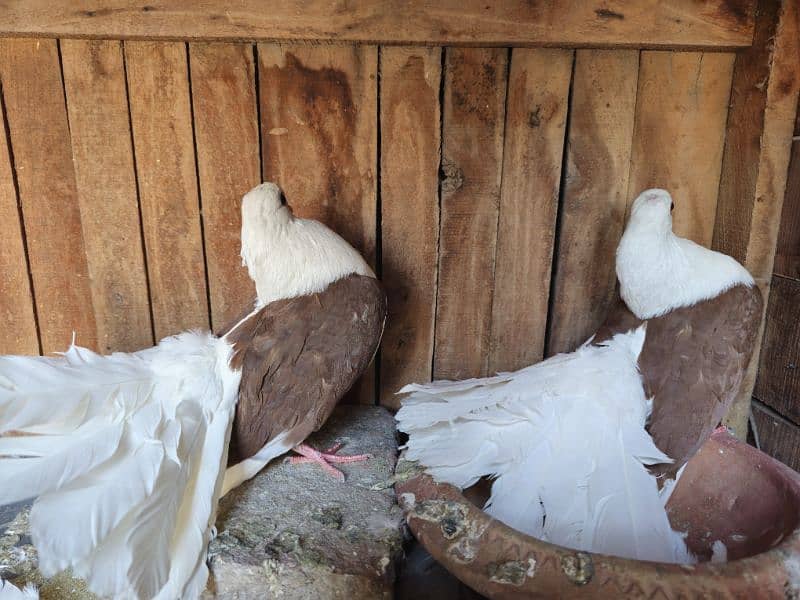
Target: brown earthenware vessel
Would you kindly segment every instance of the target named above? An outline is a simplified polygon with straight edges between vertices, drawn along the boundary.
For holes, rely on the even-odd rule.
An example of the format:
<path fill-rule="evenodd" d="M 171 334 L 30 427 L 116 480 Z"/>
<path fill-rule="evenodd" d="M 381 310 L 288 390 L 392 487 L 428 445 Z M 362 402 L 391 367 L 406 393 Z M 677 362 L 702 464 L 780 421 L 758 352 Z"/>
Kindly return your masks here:
<path fill-rule="evenodd" d="M 491 518 L 452 486 L 435 483 L 413 463 L 399 461 L 396 490 L 412 532 L 429 553 L 459 579 L 478 592 L 492 599 L 545 598 L 590 598 L 594 599 L 643 598 L 653 599 L 692 598 L 800 598 L 800 477 L 796 472 L 721 430 L 713 434 L 688 464 L 666 508 L 675 529 L 688 532 L 687 544 L 702 562 L 695 565 L 676 565 L 638 561 L 571 550 L 529 537 Z M 726 545 L 729 563 L 709 563 L 712 544 L 718 539 Z"/>

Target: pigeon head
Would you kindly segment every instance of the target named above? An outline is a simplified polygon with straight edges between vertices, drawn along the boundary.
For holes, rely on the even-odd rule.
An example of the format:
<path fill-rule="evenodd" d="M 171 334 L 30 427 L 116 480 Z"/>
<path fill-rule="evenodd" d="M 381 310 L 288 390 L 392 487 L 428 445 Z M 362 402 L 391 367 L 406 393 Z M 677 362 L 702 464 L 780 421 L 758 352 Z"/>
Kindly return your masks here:
<path fill-rule="evenodd" d="M 243 224 L 266 225 L 273 223 L 285 223 L 292 214 L 291 209 L 288 205 L 283 191 L 275 184 L 268 181 L 257 186 L 244 195 L 242 202 L 242 212 Z"/>
<path fill-rule="evenodd" d="M 713 298 L 736 285 L 753 286 L 753 279 L 744 267 L 730 257 L 673 234 L 671 213 L 674 206 L 671 195 L 663 189 L 650 189 L 641 193 L 633 203 L 629 219 L 616 253 L 616 270 L 620 285 L 620 295 L 632 312 L 641 319 L 657 317 L 679 307 L 690 306 L 707 299 Z"/>
<path fill-rule="evenodd" d="M 671 214 L 674 208 L 674 203 L 670 194 L 665 189 L 647 189 L 636 198 L 632 206 L 628 227 L 639 227 L 666 232 L 672 232 L 672 218 Z"/>

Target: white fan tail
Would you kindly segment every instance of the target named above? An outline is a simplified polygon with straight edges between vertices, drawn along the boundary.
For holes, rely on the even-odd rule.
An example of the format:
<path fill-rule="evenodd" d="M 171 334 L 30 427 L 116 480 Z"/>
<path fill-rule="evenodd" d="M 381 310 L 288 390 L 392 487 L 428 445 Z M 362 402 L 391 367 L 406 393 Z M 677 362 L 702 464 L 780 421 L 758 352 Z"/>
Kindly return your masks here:
<path fill-rule="evenodd" d="M 486 512 L 512 527 L 539 538 L 573 548 L 614 554 L 638 559 L 689 562 L 683 538 L 670 528 L 656 482 L 644 466 L 671 460 L 657 449 L 644 427 L 650 406 L 645 395 L 636 363 L 646 335 L 644 326 L 599 345 L 585 344 L 574 353 L 560 355 L 521 370 L 483 379 L 406 386 L 402 391 L 402 408 L 397 412 L 398 429 L 407 433 L 406 459 L 419 461 L 436 480 L 467 488 L 483 476 L 495 478 Z"/>
<path fill-rule="evenodd" d="M 157 347 L 131 354 L 117 353 L 105 357 L 74 345 L 60 357 L 0 357 L 0 505 L 37 496 L 31 511 L 31 535 L 39 555 L 39 569 L 47 576 L 69 567 L 86 581 L 95 594 L 117 598 L 197 598 L 206 583 L 205 550 L 210 537 L 223 476 L 240 375 L 229 368 L 230 345 L 208 333 L 189 332 L 162 340 Z"/>
<path fill-rule="evenodd" d="M 7 581 L 0 579 L 0 600 L 39 600 L 39 594 L 36 588 L 29 583 L 20 590 L 18 587 Z"/>

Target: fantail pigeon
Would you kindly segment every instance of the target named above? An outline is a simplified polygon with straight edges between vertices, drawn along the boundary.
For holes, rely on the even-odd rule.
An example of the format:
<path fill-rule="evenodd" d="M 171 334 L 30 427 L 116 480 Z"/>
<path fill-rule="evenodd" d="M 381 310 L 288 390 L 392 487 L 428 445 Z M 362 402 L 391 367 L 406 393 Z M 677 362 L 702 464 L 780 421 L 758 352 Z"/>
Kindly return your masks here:
<path fill-rule="evenodd" d="M 222 337 L 198 330 L 166 338 L 155 347 L 137 352 L 102 356 L 74 345 L 57 357 L 0 356 L 0 505 L 37 496 L 30 513 L 31 534 L 45 577 L 69 567 L 98 595 L 119 598 L 198 598 L 208 580 L 205 556 L 220 495 L 255 474 L 268 461 L 294 447 L 323 424 L 337 402 L 374 357 L 382 333 L 386 310 L 385 295 L 363 258 L 339 236 L 317 221 L 295 218 L 277 186 L 266 182 L 245 195 L 242 202 L 242 258 L 257 288 L 258 302 Z M 245 461 L 225 471 L 232 431 L 236 457 Z M 311 449 L 300 450 L 321 463 L 325 458 Z"/>
<path fill-rule="evenodd" d="M 663 562 L 691 562 L 683 537 L 671 528 L 664 507 L 673 486 L 662 488 L 648 466 L 672 463 L 672 444 L 659 448 L 645 428 L 650 415 L 653 389 L 668 413 L 670 395 L 691 388 L 709 367 L 729 376 L 725 389 L 738 385 L 744 365 L 719 365 L 712 360 L 730 358 L 733 338 L 740 339 L 739 330 L 751 330 L 754 323 L 733 325 L 724 314 L 716 317 L 722 343 L 707 339 L 707 349 L 726 348 L 712 357 L 674 355 L 683 346 L 675 336 L 670 315 L 726 293 L 753 294 L 753 278 L 732 259 L 677 237 L 672 233 L 671 198 L 664 190 L 647 190 L 636 199 L 616 258 L 622 296 L 643 320 L 661 315 L 662 323 L 643 323 L 632 316 L 626 320 L 615 313 L 615 319 L 573 353 L 561 354 L 521 370 L 483 379 L 410 385 L 401 390 L 402 407 L 397 414 L 398 428 L 409 434 L 405 459 L 418 461 L 435 480 L 466 488 L 482 477 L 494 478 L 486 512 L 507 524 L 537 538 L 581 550 Z M 659 368 L 677 381 L 644 385 L 640 369 L 644 355 L 658 355 L 664 362 Z M 707 414 L 703 405 L 697 420 L 704 425 L 690 430 L 698 438 L 712 430 L 719 417 Z M 695 361 L 683 373 L 674 365 Z M 681 335 L 694 337 L 690 330 Z"/>

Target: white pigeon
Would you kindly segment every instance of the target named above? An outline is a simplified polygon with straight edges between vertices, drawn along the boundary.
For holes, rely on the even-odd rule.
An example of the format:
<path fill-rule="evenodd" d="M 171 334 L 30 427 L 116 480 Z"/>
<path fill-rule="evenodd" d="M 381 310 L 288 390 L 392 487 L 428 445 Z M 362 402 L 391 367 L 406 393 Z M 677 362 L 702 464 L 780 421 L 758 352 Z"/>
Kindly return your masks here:
<path fill-rule="evenodd" d="M 418 461 L 435 480 L 466 488 L 483 476 L 494 479 L 486 511 L 506 524 L 542 540 L 577 549 L 644 560 L 685 563 L 693 561 L 681 534 L 672 530 L 664 508 L 674 484 L 665 485 L 661 491 L 646 466 L 672 460 L 656 447 L 645 426 L 653 402 L 646 397 L 637 361 L 646 337 L 646 324 L 632 331 L 619 333 L 601 344 L 591 339 L 573 353 L 557 355 L 533 366 L 488 378 L 409 385 L 401 390 L 402 406 L 396 415 L 399 430 L 407 432 L 406 459 Z M 617 270 L 623 297 L 637 316 L 646 319 L 710 298 L 739 283 L 753 284 L 748 272 L 732 259 L 676 237 L 671 230 L 671 196 L 662 190 L 646 190 L 633 204 L 631 217 L 618 251 Z"/>
<path fill-rule="evenodd" d="M 228 337 L 247 321 L 246 317 L 224 337 L 193 331 L 163 339 L 156 347 L 133 353 L 115 353 L 105 357 L 73 344 L 63 355 L 51 357 L 0 356 L 0 505 L 35 497 L 30 516 L 31 536 L 38 553 L 39 569 L 47 577 L 67 568 L 88 582 L 91 591 L 103 597 L 169 600 L 198 597 L 205 587 L 208 571 L 205 561 L 223 481 L 242 371 L 230 366 L 233 353 L 247 353 Z M 251 315 L 269 314 L 271 303 L 320 292 L 333 282 L 355 274 L 375 278 L 366 263 L 345 241 L 319 223 L 294 218 L 277 186 L 262 183 L 243 198 L 243 257 L 260 296 Z M 227 483 L 227 490 L 252 476 L 272 458 L 289 450 L 293 444 L 273 443 L 243 468 L 234 469 Z M 262 368 L 273 373 L 285 367 L 266 364 Z M 309 430 L 303 430 L 293 443 L 300 443 Z M 280 339 L 273 344 L 280 351 Z"/>

